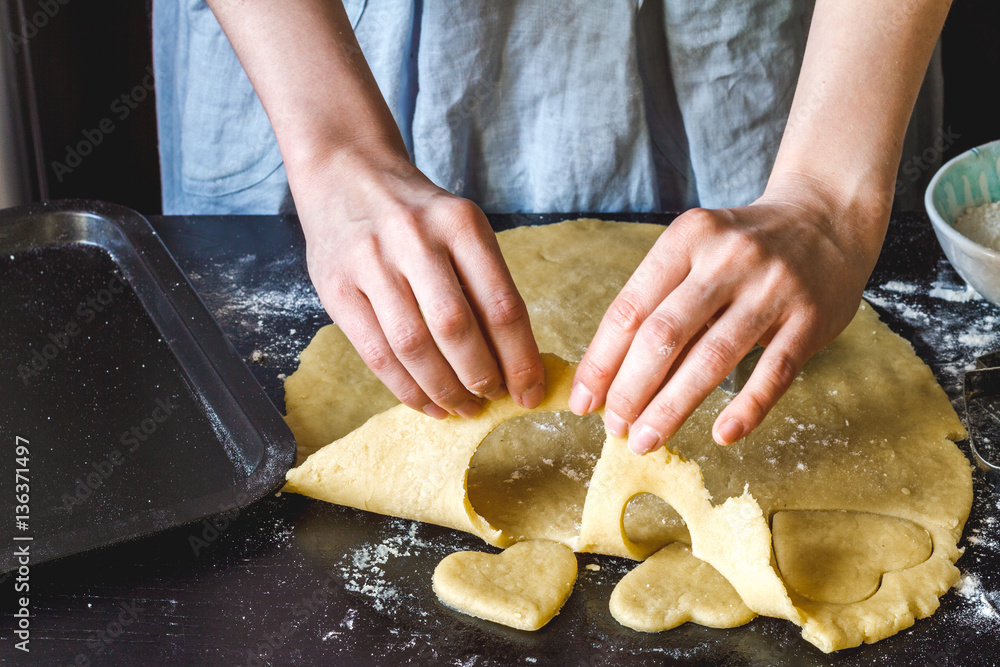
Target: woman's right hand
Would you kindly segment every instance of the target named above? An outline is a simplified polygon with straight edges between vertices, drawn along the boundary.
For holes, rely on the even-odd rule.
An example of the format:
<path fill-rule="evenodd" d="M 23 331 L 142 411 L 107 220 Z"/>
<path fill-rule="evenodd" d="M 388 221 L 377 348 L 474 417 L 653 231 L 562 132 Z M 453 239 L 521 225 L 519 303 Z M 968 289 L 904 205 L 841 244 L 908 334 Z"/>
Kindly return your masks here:
<path fill-rule="evenodd" d="M 376 161 L 367 150 L 363 155 L 341 152 L 322 165 L 290 172 L 293 192 L 306 238 L 308 270 L 324 307 L 347 336 L 374 374 L 405 404 L 439 419 L 453 413 L 470 418 L 479 412 L 481 398 L 497 399 L 507 391 L 521 406 L 536 407 L 544 396 L 544 373 L 524 303 L 514 285 L 487 218 L 475 204 L 437 187 L 402 155 Z"/>
<path fill-rule="evenodd" d="M 323 305 L 373 371 L 403 403 L 438 418 L 451 413 L 470 417 L 479 411 L 479 397 L 498 398 L 506 390 L 522 405 L 535 408 L 544 396 L 544 372 L 524 304 L 511 279 L 488 221 L 475 204 L 438 188 L 410 162 L 402 137 L 364 58 L 342 3 L 325 0 L 209 0 L 262 102 L 277 137 L 306 239 L 309 272 Z"/>

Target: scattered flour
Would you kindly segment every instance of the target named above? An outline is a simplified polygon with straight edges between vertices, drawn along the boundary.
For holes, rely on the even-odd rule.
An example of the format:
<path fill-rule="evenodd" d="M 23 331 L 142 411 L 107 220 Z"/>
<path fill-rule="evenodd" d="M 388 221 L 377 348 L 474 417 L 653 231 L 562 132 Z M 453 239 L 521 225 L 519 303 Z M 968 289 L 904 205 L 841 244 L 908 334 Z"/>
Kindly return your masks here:
<path fill-rule="evenodd" d="M 400 599 L 400 593 L 396 586 L 387 578 L 384 567 L 390 558 L 394 558 L 412 555 L 412 549 L 419 542 L 415 536 L 416 525 L 414 524 L 408 534 L 394 535 L 379 543 L 370 543 L 351 551 L 348 556 L 349 562 L 344 564 L 339 568 L 344 579 L 346 590 L 363 594 L 372 599 L 372 606 L 379 611 L 385 611 Z"/>
<path fill-rule="evenodd" d="M 658 354 L 664 357 L 668 357 L 672 355 L 676 348 L 675 344 L 665 344 L 657 349 Z"/>
<path fill-rule="evenodd" d="M 988 348 L 995 343 L 996 339 L 995 335 L 991 333 L 977 332 L 964 332 L 958 336 L 959 342 L 967 346 L 979 349 L 984 349 Z"/>
<path fill-rule="evenodd" d="M 270 263 L 259 261 L 256 255 L 248 254 L 234 261 L 206 268 L 202 273 L 192 271 L 188 276 L 225 331 L 229 333 L 239 330 L 251 332 L 256 348 L 251 354 L 250 361 L 289 372 L 295 369 L 298 354 L 308 342 L 314 329 L 310 326 L 304 330 L 299 324 L 315 319 L 319 325 L 328 321 L 314 289 L 299 265 L 302 260 L 293 255 Z M 206 276 L 211 271 L 213 280 L 206 281 Z"/>
<path fill-rule="evenodd" d="M 974 473 L 974 483 L 977 487 L 969 520 L 964 532 L 964 552 L 957 564 L 961 569 L 962 575 L 952 589 L 959 604 L 952 606 L 945 612 L 953 622 L 972 630 L 980 637 L 996 637 L 1000 631 L 1000 591 L 995 573 L 995 564 L 1000 558 L 1000 518 L 996 515 L 1000 507 L 1000 500 L 986 488 L 982 486 Z"/>
<path fill-rule="evenodd" d="M 972 605 L 972 610 L 977 618 L 989 621 L 1000 621 L 1000 614 L 990 601 L 978 577 L 973 574 L 963 574 L 955 585 L 954 590 Z"/>
<path fill-rule="evenodd" d="M 1000 253 L 1000 201 L 987 204 L 967 209 L 955 219 L 954 227 L 958 232 L 975 242 Z"/>
<path fill-rule="evenodd" d="M 460 549 L 449 540 L 430 542 L 418 537 L 419 523 L 401 519 L 394 519 L 386 525 L 390 534 L 380 541 L 371 541 L 350 550 L 342 558 L 337 568 L 345 583 L 344 588 L 349 591 L 362 594 L 371 598 L 371 607 L 380 612 L 393 614 L 399 609 L 404 598 L 412 601 L 417 595 L 409 582 L 402 582 L 397 575 L 386 570 L 399 570 L 398 563 L 393 563 L 395 559 L 423 556 L 429 553 L 442 557 Z M 427 616 L 427 611 L 420 611 L 421 615 Z"/>
<path fill-rule="evenodd" d="M 894 320 L 913 328 L 912 332 L 901 331 L 917 347 L 918 353 L 932 366 L 938 379 L 952 398 L 961 396 L 964 372 L 973 366 L 977 357 L 1000 348 L 1000 322 L 993 305 L 986 301 L 972 288 L 961 282 L 946 259 L 940 258 L 936 273 L 927 283 L 892 280 L 865 291 L 863 298 L 887 316 L 891 327 L 895 327 Z M 952 399 L 961 415 L 964 408 L 958 399 Z"/>
<path fill-rule="evenodd" d="M 882 285 L 882 289 L 907 294 L 916 293 L 918 289 L 917 285 L 910 283 L 904 283 L 896 280 L 892 280 Z"/>
<path fill-rule="evenodd" d="M 958 303 L 963 303 L 975 300 L 982 300 L 983 297 L 970 285 L 966 285 L 964 289 L 957 290 L 946 287 L 939 283 L 934 283 L 929 293 L 931 297 Z"/>
<path fill-rule="evenodd" d="M 247 321 L 260 320 L 265 317 L 298 316 L 321 307 L 315 291 L 308 281 L 299 282 L 287 280 L 298 260 L 294 257 L 262 266 L 258 265 L 254 254 L 240 259 L 235 265 L 229 265 L 221 275 L 223 286 L 218 295 L 225 297 L 215 312 L 222 321 L 237 319 Z"/>

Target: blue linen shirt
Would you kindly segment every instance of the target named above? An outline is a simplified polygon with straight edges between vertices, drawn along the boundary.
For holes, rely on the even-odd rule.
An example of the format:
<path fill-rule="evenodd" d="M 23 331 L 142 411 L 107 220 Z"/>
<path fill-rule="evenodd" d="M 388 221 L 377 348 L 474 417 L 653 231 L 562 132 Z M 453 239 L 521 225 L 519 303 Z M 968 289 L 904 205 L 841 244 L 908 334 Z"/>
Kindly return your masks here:
<path fill-rule="evenodd" d="M 438 185 L 476 202 L 487 212 L 682 210 L 697 205 L 712 207 L 741 205 L 753 201 L 764 190 L 790 107 L 812 9 L 810 0 L 454 0 L 343 0 L 355 33 L 416 166 Z M 293 210 L 281 154 L 263 108 L 219 24 L 203 0 L 159 0 L 154 3 L 154 51 L 164 214 L 269 213 Z"/>

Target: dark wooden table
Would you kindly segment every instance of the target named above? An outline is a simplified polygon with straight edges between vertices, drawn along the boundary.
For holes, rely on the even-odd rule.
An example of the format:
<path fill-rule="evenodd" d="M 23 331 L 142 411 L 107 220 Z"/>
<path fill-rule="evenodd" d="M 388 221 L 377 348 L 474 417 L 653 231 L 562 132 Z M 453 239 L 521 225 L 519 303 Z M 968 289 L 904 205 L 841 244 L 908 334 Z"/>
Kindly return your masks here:
<path fill-rule="evenodd" d="M 0 635 L 0 657 L 4 662 L 53 665 L 278 664 L 616 665 L 620 664 L 809 665 L 991 665 L 1000 663 L 1000 615 L 988 616 L 1000 606 L 1000 494 L 975 473 L 976 502 L 966 529 L 961 570 L 982 582 L 973 598 L 949 591 L 936 615 L 883 642 L 826 656 L 804 642 L 792 624 L 763 617 L 734 630 L 715 630 L 689 624 L 668 632 L 650 635 L 629 631 L 613 621 L 606 606 L 612 588 L 634 564 L 611 557 L 580 555 L 581 577 L 564 611 L 542 631 L 527 634 L 468 618 L 439 605 L 430 589 L 430 575 L 439 559 L 457 549 L 483 549 L 479 539 L 442 528 L 365 513 L 291 495 L 265 498 L 239 513 L 104 550 L 79 555 L 33 568 L 31 654 L 13 651 L 13 581 L 3 583 L 4 630 Z M 296 369 L 296 355 L 327 320 L 307 279 L 303 240 L 295 219 L 280 217 L 162 217 L 151 221 L 275 405 L 283 409 L 282 378 Z M 963 414 L 960 377 L 975 357 L 1000 347 L 1000 308 L 970 296 L 941 253 L 923 214 L 904 214 L 893 219 L 884 252 L 865 295 L 895 330 L 911 340 Z M 549 222 L 566 216 L 495 216 L 495 227 Z M 605 216 L 666 223 L 671 215 Z M 595 573 L 581 567 L 596 561 L 602 568 Z"/>

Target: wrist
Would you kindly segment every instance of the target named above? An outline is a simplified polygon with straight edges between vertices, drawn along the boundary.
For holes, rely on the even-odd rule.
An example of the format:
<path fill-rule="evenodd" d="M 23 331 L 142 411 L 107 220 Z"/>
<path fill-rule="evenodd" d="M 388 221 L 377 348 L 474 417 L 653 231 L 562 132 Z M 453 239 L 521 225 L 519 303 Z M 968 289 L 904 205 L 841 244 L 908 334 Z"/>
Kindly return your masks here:
<path fill-rule="evenodd" d="M 391 142 L 371 137 L 344 142 L 306 142 L 285 159 L 289 184 L 304 231 L 308 234 L 313 223 L 325 225 L 333 211 L 338 211 L 340 216 L 365 202 L 373 203 L 391 201 L 394 190 L 406 190 L 397 184 L 410 181 L 422 175 L 410 161 L 405 149 L 396 148 Z"/>
<path fill-rule="evenodd" d="M 835 174 L 813 172 L 804 170 L 776 169 L 771 175 L 764 193 L 758 201 L 790 204 L 814 215 L 813 219 L 823 220 L 833 234 L 841 238 L 847 247 L 852 247 L 861 252 L 873 263 L 877 258 L 888 225 L 893 195 L 892 185 L 886 185 L 883 178 L 873 178 L 862 172 L 848 172 L 840 178 Z"/>
<path fill-rule="evenodd" d="M 320 127 L 314 130 L 310 129 L 287 131 L 279 136 L 279 143 L 290 180 L 310 181 L 319 178 L 342 178 L 377 169 L 389 172 L 404 172 L 413 168 L 409 155 L 398 134 L 376 131 L 345 136 L 341 134 L 336 136 L 327 128 Z"/>
<path fill-rule="evenodd" d="M 796 194 L 814 199 L 823 203 L 832 219 L 846 215 L 860 215 L 867 219 L 888 219 L 894 194 L 896 170 L 894 165 L 882 165 L 877 168 L 838 167 L 834 165 L 791 164 L 779 158 L 767 182 L 764 197 L 775 195 L 795 198 Z"/>

